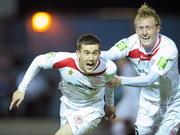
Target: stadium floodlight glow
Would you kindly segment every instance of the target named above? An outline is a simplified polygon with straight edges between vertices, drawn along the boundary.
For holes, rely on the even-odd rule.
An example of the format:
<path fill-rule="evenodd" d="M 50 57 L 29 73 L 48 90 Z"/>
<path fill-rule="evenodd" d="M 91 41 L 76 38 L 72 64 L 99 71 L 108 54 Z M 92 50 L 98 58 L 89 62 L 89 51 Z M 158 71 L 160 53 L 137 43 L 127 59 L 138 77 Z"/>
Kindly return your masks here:
<path fill-rule="evenodd" d="M 34 31 L 39 32 L 45 32 L 50 29 L 52 22 L 52 17 L 49 13 L 45 12 L 37 12 L 33 14 L 31 21 L 32 27 Z"/>

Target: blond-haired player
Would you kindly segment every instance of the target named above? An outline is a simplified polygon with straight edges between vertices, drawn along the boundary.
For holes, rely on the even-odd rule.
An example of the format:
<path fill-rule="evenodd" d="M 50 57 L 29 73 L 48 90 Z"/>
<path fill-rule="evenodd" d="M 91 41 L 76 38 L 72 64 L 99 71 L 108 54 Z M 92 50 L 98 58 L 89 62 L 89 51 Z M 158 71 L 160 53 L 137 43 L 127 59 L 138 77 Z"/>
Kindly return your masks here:
<path fill-rule="evenodd" d="M 180 126 L 180 81 L 178 67 L 178 50 L 175 43 L 168 37 L 160 33 L 161 23 L 160 19 L 158 15 L 155 10 L 150 7 L 146 4 L 143 4 L 138 10 L 137 14 L 134 21 L 134 25 L 136 33 L 127 38 L 125 38 L 119 41 L 110 49 L 102 53 L 102 56 L 110 59 L 115 60 L 123 58 L 128 58 L 139 75 L 134 77 L 117 76 L 112 82 L 111 86 L 121 85 L 125 85 L 137 87 L 141 88 L 140 98 L 139 105 L 139 109 L 136 122 L 136 135 L 173 135 L 177 134 L 177 131 Z"/>

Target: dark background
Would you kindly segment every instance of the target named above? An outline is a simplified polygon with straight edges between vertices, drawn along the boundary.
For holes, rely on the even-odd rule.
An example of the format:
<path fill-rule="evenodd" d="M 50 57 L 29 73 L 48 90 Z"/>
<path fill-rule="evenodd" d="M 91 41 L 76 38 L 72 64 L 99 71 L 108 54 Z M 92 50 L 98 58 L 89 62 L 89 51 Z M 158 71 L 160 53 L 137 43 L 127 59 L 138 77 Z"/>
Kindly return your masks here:
<path fill-rule="evenodd" d="M 65 9 L 67 11 L 72 10 L 74 13 L 74 10 L 79 11 L 83 10 L 84 11 L 91 10 L 99 8 L 138 8 L 140 4 L 146 3 L 154 8 L 159 12 L 159 11 L 163 13 L 169 13 L 167 14 L 174 13 L 172 14 L 179 12 L 178 5 L 178 1 L 174 0 L 169 1 L 159 0 L 145 0 L 147 1 L 141 0 L 45 0 L 47 1 L 41 0 L 32 1 L 34 0 L 29 0 L 23 1 L 25 0 L 20 0 L 18 1 L 19 5 L 19 10 L 20 14 L 22 14 L 26 12 L 33 10 L 31 9 L 36 9 L 45 8 L 52 9 L 58 11 L 63 11 L 63 13 Z M 21 11 L 22 11 L 24 12 L 22 13 Z"/>

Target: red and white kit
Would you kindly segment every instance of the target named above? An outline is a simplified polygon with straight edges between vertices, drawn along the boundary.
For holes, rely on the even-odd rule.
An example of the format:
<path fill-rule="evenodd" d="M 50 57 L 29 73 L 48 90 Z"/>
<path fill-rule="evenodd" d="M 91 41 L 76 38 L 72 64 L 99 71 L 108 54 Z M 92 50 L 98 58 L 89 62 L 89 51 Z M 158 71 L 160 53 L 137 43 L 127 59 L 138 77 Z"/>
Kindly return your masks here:
<path fill-rule="evenodd" d="M 155 135 L 168 135 L 172 132 L 176 132 L 177 128 L 180 123 L 180 81 L 178 67 L 178 51 L 176 46 L 174 42 L 166 36 L 159 34 L 158 43 L 149 51 L 144 49 L 141 44 L 137 34 L 133 35 L 123 39 L 118 42 L 111 48 L 107 51 L 103 51 L 101 54 L 102 57 L 108 58 L 112 60 L 117 60 L 123 58 L 128 58 L 137 72 L 141 76 L 133 77 L 121 77 L 121 81 L 122 85 L 126 85 L 130 86 L 141 87 L 140 100 L 140 107 L 137 118 L 136 124 L 139 129 L 139 135 L 144 134 L 148 132 L 154 131 L 154 126 L 159 126 Z"/>
<path fill-rule="evenodd" d="M 78 65 L 78 61 L 76 53 L 60 52 L 53 52 L 41 55 L 40 55 L 35 58 L 28 69 L 22 81 L 19 86 L 19 90 L 23 91 L 27 90 L 29 83 L 38 72 L 41 68 L 48 69 L 54 68 L 60 71 L 61 81 L 59 84 L 59 88 L 62 92 L 60 112 L 61 120 L 61 127 L 68 121 L 72 129 L 74 135 L 78 135 L 82 134 L 87 130 L 91 130 L 92 128 L 97 126 L 104 115 L 104 95 L 106 100 L 106 104 L 111 105 L 115 102 L 114 101 L 113 90 L 109 90 L 105 91 L 105 87 L 107 82 L 108 82 L 113 78 L 116 73 L 116 65 L 112 61 L 101 58 L 100 57 L 99 62 L 92 74 L 84 74 L 80 69 Z"/>

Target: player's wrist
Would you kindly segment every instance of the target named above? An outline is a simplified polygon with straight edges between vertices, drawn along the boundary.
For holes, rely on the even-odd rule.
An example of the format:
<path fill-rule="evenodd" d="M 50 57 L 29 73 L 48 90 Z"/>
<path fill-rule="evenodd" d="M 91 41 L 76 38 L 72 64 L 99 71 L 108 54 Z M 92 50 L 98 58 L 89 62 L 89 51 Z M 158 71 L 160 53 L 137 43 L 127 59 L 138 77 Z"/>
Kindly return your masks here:
<path fill-rule="evenodd" d="M 27 93 L 24 91 L 26 90 L 19 89 L 16 90 L 20 92 L 23 94 Z"/>

